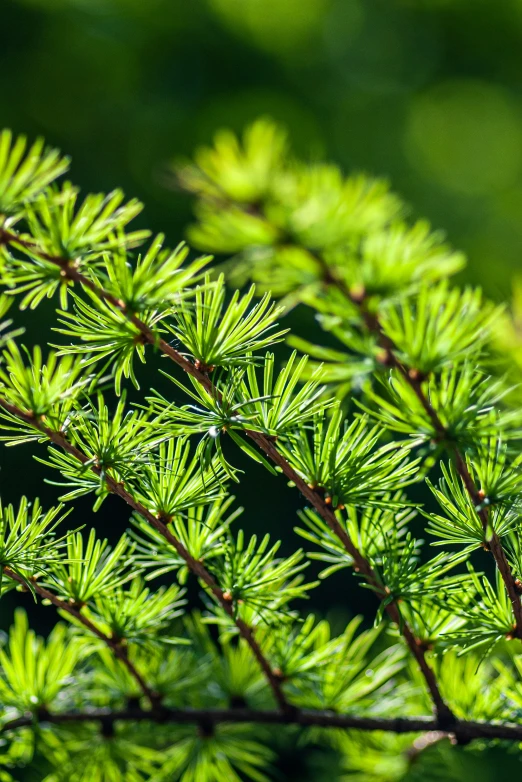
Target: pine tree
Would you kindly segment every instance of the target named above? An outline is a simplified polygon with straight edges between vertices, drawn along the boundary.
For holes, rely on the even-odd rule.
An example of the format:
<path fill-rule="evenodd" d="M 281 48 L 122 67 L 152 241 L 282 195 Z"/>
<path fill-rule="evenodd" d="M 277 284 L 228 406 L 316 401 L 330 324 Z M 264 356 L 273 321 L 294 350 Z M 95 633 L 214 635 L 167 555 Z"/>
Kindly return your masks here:
<path fill-rule="evenodd" d="M 219 265 L 129 226 L 142 207 L 119 191 L 81 198 L 74 185 L 61 181 L 69 162 L 57 152 L 4 131 L 0 137 L 1 358 L 0 369 L 1 436 L 7 447 L 24 443 L 55 477 L 59 504 L 48 509 L 28 497 L 0 509 L 0 594 L 20 592 L 14 623 L 0 651 L 0 780 L 30 779 L 113 782 L 272 780 L 284 746 L 325 751 L 337 768 L 327 779 L 400 780 L 414 767 L 441 779 L 459 778 L 454 759 L 499 743 L 507 751 L 522 740 L 522 682 L 521 406 L 516 319 L 476 290 L 450 282 L 465 263 L 425 221 L 407 221 L 405 206 L 385 182 L 360 175 L 346 177 L 333 165 L 303 163 L 291 157 L 284 131 L 266 119 L 248 127 L 241 141 L 228 131 L 177 169 L 179 183 L 196 197 L 196 222 L 188 231 L 192 247 L 229 258 Z M 235 447 L 285 481 L 303 498 L 296 532 L 307 546 L 286 557 L 263 530 L 248 538 L 240 528 L 230 489 L 240 476 Z M 349 590 L 370 589 L 376 600 L 372 628 L 361 631 L 358 616 L 337 636 L 326 622 L 300 609 L 300 601 L 338 570 Z M 114 546 L 79 524 L 67 503 L 91 494 L 95 512 L 111 494 L 127 507 L 131 527 Z M 13 304 L 34 310 L 47 297 L 56 303 L 58 344 L 25 348 L 22 329 L 4 316 Z M 287 311 L 300 304 L 313 310 L 325 344 L 312 344 L 278 325 Z M 55 607 L 60 621 L 45 641 L 30 628 L 23 604 L 29 599 Z M 420 508 L 411 487 L 426 483 L 441 511 Z M 148 362 L 152 389 L 140 390 L 137 362 Z M 272 345 L 284 341 L 294 349 L 280 368 Z M 158 354 L 169 391 L 153 391 Z M 318 582 L 306 578 L 310 559 L 325 563 Z M 186 584 L 198 584 L 202 604 L 189 604 Z M 414 534 L 424 527 L 426 545 Z"/>

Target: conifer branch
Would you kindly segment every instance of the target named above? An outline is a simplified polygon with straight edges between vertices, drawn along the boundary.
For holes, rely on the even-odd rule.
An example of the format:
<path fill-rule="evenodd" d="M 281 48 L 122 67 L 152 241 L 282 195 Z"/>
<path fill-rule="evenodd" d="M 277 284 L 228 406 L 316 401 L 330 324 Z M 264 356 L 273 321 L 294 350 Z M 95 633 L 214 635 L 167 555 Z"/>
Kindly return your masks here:
<path fill-rule="evenodd" d="M 484 532 L 488 529 L 488 511 L 483 502 L 484 498 L 475 484 L 471 476 L 464 457 L 456 444 L 448 439 L 446 428 L 422 388 L 422 378 L 417 370 L 407 370 L 398 358 L 396 344 L 384 333 L 376 314 L 368 310 L 364 291 L 350 290 L 343 280 L 334 274 L 322 257 L 313 253 L 313 257 L 323 271 L 325 284 L 336 288 L 353 304 L 357 306 L 368 331 L 376 336 L 383 352 L 380 360 L 383 365 L 395 369 L 414 392 L 429 418 L 440 441 L 453 454 L 458 472 L 481 520 Z M 503 547 L 497 534 L 493 531 L 488 546 L 504 582 L 512 607 L 515 620 L 513 636 L 522 640 L 522 602 Z"/>
<path fill-rule="evenodd" d="M 329 283 L 334 285 L 351 301 L 359 307 L 367 328 L 377 336 L 384 352 L 382 363 L 397 370 L 415 393 L 437 432 L 440 440 L 454 456 L 457 470 L 478 514 L 485 533 L 488 528 L 488 511 L 483 502 L 484 500 L 470 473 L 464 457 L 456 444 L 448 440 L 446 428 L 424 392 L 419 374 L 415 371 L 408 371 L 399 360 L 396 354 L 396 347 L 391 339 L 383 333 L 377 316 L 367 311 L 363 297 L 351 294 L 342 280 L 334 279 Z M 513 630 L 513 635 L 522 641 L 522 604 L 508 560 L 498 535 L 492 530 L 492 535 L 487 544 L 504 582 L 512 606 L 516 624 Z"/>
<path fill-rule="evenodd" d="M 312 488 L 300 477 L 279 452 L 272 442 L 261 434 L 252 431 L 249 435 L 277 466 L 279 466 L 287 478 L 294 483 L 299 491 L 310 503 L 342 543 L 346 550 L 353 559 L 355 571 L 365 578 L 367 582 L 373 589 L 380 600 L 385 600 L 387 595 L 383 587 L 378 581 L 375 573 L 369 562 L 359 551 L 347 533 L 342 527 L 330 506 L 326 504 L 322 496 Z M 429 691 L 439 717 L 442 721 L 454 718 L 450 709 L 444 700 L 438 686 L 435 674 L 427 662 L 425 651 L 407 624 L 401 617 L 397 605 L 393 602 L 386 605 L 386 611 L 391 619 L 398 627 L 417 662 L 426 682 Z"/>
<path fill-rule="evenodd" d="M 54 593 L 38 584 L 37 579 L 32 577 L 30 588 L 25 579 L 6 566 L 2 570 L 3 575 L 10 579 L 35 592 L 43 599 L 50 601 L 56 608 L 72 616 L 94 635 L 105 643 L 125 666 L 153 707 L 158 701 L 158 696 L 150 689 L 141 675 L 129 658 L 127 653 L 121 642 L 108 636 L 74 606 L 68 602 L 57 597 Z"/>
<path fill-rule="evenodd" d="M 102 476 L 110 492 L 118 496 L 160 533 L 174 548 L 190 570 L 209 588 L 221 605 L 226 613 L 234 622 L 241 636 L 245 639 L 264 674 L 282 711 L 291 712 L 293 708 L 288 702 L 283 692 L 281 680 L 272 669 L 255 638 L 253 629 L 241 618 L 235 616 L 232 603 L 203 564 L 192 556 L 179 539 L 170 532 L 167 525 L 144 507 L 141 503 L 137 502 L 121 481 L 117 481 L 99 467 L 67 439 L 62 432 L 55 431 L 44 424 L 42 420 L 20 409 L 0 397 L 0 407 L 9 413 L 42 433 L 53 443 L 71 455 L 83 465 L 88 465 L 92 472 L 98 476 Z M 131 663 L 126 663 L 128 668 Z"/>
<path fill-rule="evenodd" d="M 383 331 L 377 315 L 367 309 L 365 291 L 351 291 L 342 279 L 335 275 L 321 256 L 314 254 L 314 258 L 323 270 L 325 283 L 336 288 L 353 304 L 357 306 L 368 331 L 376 336 L 383 353 L 380 360 L 383 365 L 395 369 L 403 378 L 413 391 L 429 418 L 440 441 L 453 454 L 458 472 L 481 520 L 484 532 L 488 529 L 488 511 L 483 502 L 484 498 L 475 484 L 471 476 L 464 457 L 456 444 L 448 439 L 446 428 L 422 388 L 422 378 L 416 369 L 408 371 L 398 358 L 396 345 Z M 488 546 L 504 582 L 512 607 L 515 620 L 513 636 L 522 640 L 522 602 L 503 547 L 497 534 L 493 531 Z"/>
<path fill-rule="evenodd" d="M 164 340 L 155 335 L 151 328 L 127 308 L 125 303 L 95 283 L 87 276 L 79 271 L 74 261 L 45 253 L 34 243 L 0 227 L 0 244 L 10 244 L 37 255 L 42 259 L 60 268 L 60 273 L 64 280 L 68 280 L 79 284 L 90 291 L 101 300 L 106 302 L 125 315 L 132 324 L 140 331 L 144 343 L 157 347 L 163 354 L 167 356 L 182 368 L 187 374 L 191 375 L 210 391 L 212 385 L 207 375 L 199 370 L 187 359 Z"/>
<path fill-rule="evenodd" d="M 26 250 L 59 267 L 64 278 L 81 285 L 125 315 L 140 332 L 145 343 L 156 347 L 196 380 L 213 396 L 219 393 L 215 388 L 208 374 L 198 368 L 164 340 L 160 338 L 120 300 L 78 270 L 74 262 L 42 252 L 36 244 L 0 228 L 0 241 Z M 379 599 L 385 600 L 388 596 L 378 581 L 370 563 L 363 557 L 320 494 L 308 485 L 281 454 L 272 440 L 261 432 L 245 429 L 245 433 L 271 460 L 296 487 L 329 526 L 353 559 L 355 570 L 361 574 L 373 588 Z M 105 475 L 110 491 L 121 497 L 166 537 L 186 562 L 189 568 L 212 590 L 229 616 L 233 617 L 232 607 L 208 571 L 187 552 L 179 541 L 174 538 L 164 524 L 133 499 L 123 486 Z M 425 651 L 408 626 L 402 619 L 395 603 L 390 603 L 385 606 L 389 617 L 398 627 L 417 662 L 425 680 L 439 718 L 443 721 L 453 720 L 454 716 L 442 697 L 436 678 L 426 659 Z M 247 641 L 266 676 L 282 710 L 288 710 L 289 706 L 282 691 L 279 679 L 274 674 L 256 642 L 251 629 L 240 619 L 234 619 L 241 634 Z M 53 433 L 55 443 L 84 463 L 88 459 L 71 445 L 58 433 Z"/>
<path fill-rule="evenodd" d="M 4 733 L 33 725 L 37 722 L 59 724 L 99 721 L 105 723 L 149 721 L 162 724 L 171 723 L 194 723 L 212 727 L 221 723 L 251 723 L 279 725 L 292 725 L 366 731 L 380 731 L 400 734 L 409 733 L 436 733 L 437 741 L 443 736 L 456 736 L 458 743 L 468 743 L 476 739 L 492 739 L 521 742 L 522 738 L 522 726 L 510 723 L 503 724 L 458 720 L 442 725 L 439 720 L 425 717 L 383 718 L 357 716 L 326 711 L 299 709 L 290 714 L 275 710 L 259 710 L 246 708 L 212 709 L 178 709 L 162 707 L 155 710 L 148 710 L 132 708 L 118 711 L 103 709 L 93 709 L 83 712 L 51 712 L 44 710 L 38 713 L 20 717 L 4 723 L 0 731 Z"/>

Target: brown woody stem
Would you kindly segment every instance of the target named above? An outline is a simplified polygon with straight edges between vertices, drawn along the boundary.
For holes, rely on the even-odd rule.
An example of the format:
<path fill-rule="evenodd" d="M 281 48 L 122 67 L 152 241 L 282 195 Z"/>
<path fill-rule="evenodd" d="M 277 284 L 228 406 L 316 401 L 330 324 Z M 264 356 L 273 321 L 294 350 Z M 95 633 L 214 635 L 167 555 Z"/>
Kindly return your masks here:
<path fill-rule="evenodd" d="M 141 503 L 137 502 L 121 481 L 117 481 L 105 471 L 102 476 L 110 492 L 118 496 L 157 530 L 173 547 L 189 568 L 210 590 L 236 625 L 240 634 L 250 647 L 268 681 L 279 706 L 284 712 L 292 709 L 285 697 L 280 679 L 273 671 L 254 635 L 254 631 L 242 620 L 234 616 L 234 608 L 230 601 L 225 598 L 223 591 L 205 567 L 189 553 L 180 540 L 170 532 L 167 525 L 144 507 Z M 0 397 L 0 407 L 44 434 L 52 442 L 74 457 L 82 464 L 87 464 L 96 475 L 101 476 L 101 470 L 81 451 L 67 440 L 63 434 L 49 428 L 31 414 L 23 411 Z M 126 663 L 128 668 L 131 663 Z"/>
<path fill-rule="evenodd" d="M 31 579 L 31 587 L 28 586 L 26 580 L 7 567 L 3 567 L 3 574 L 7 577 L 23 585 L 28 589 L 32 589 L 43 599 L 49 600 L 56 608 L 65 612 L 72 616 L 97 637 L 101 640 L 112 650 L 115 655 L 126 667 L 152 705 L 154 706 L 158 699 L 157 695 L 150 689 L 137 669 L 129 659 L 125 649 L 122 645 L 107 635 L 102 631 L 90 620 L 78 610 L 67 602 L 59 598 L 52 592 L 38 584 L 35 578 Z"/>
<path fill-rule="evenodd" d="M 326 728 L 349 729 L 364 731 L 381 731 L 402 734 L 406 733 L 443 734 L 449 737 L 455 736 L 464 743 L 477 739 L 522 741 L 522 726 L 510 723 L 500 724 L 455 719 L 449 724 L 442 726 L 437 719 L 425 717 L 405 718 L 391 718 L 361 717 L 328 711 L 297 709 L 289 715 L 277 710 L 258 710 L 246 708 L 212 709 L 174 709 L 163 707 L 156 710 L 131 709 L 112 711 L 105 709 L 93 709 L 83 712 L 43 713 L 39 719 L 39 714 L 28 714 L 5 723 L 1 729 L 3 733 L 36 724 L 40 721 L 53 724 L 101 721 L 105 724 L 121 721 L 135 722 L 142 721 L 164 723 L 189 723 L 211 725 L 222 723 L 252 723 L 282 725 L 316 726 Z M 436 734 L 435 739 L 439 740 L 441 736 Z"/>
<path fill-rule="evenodd" d="M 429 418 L 439 441 L 453 454 L 458 472 L 481 520 L 485 533 L 488 527 L 488 511 L 483 505 L 483 501 L 469 471 L 465 458 L 455 443 L 448 439 L 447 430 L 423 389 L 421 379 L 417 374 L 408 372 L 396 355 L 396 347 L 393 342 L 383 331 L 376 315 L 368 312 L 363 299 L 353 297 L 342 281 L 337 280 L 333 283 L 349 299 L 358 306 L 367 328 L 378 336 L 379 343 L 385 352 L 385 364 L 395 369 L 411 387 Z M 522 603 L 503 547 L 495 531 L 489 541 L 488 545 L 504 583 L 511 602 L 516 624 L 513 634 L 522 640 Z"/>

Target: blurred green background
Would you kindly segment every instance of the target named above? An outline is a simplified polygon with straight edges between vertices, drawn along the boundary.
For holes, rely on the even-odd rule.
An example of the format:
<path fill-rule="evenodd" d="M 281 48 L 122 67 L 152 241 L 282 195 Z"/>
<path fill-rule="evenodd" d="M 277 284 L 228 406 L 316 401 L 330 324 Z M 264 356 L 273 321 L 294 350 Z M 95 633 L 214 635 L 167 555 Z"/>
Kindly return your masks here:
<path fill-rule="evenodd" d="M 314 158 L 332 158 L 348 170 L 359 169 L 388 177 L 416 211 L 447 231 L 451 240 L 471 254 L 470 274 L 497 296 L 507 293 L 510 277 L 520 261 L 522 238 L 522 1 L 514 0 L 208 0 L 3 0 L 0 56 L 1 122 L 17 131 L 42 135 L 73 156 L 72 179 L 87 189 L 96 190 L 121 186 L 147 203 L 146 223 L 175 240 L 181 236 L 191 209 L 187 198 L 166 189 L 165 163 L 174 156 L 190 153 L 196 144 L 209 141 L 215 129 L 225 124 L 237 129 L 262 113 L 287 123 L 298 153 Z"/>
<path fill-rule="evenodd" d="M 121 187 L 147 204 L 141 223 L 156 231 L 164 231 L 170 243 L 178 243 L 191 216 L 190 198 L 174 189 L 168 164 L 211 139 L 216 129 L 225 125 L 237 130 L 260 115 L 266 114 L 288 125 L 296 153 L 311 160 L 331 159 L 345 168 L 388 177 L 410 204 L 414 215 L 425 216 L 471 257 L 466 279 L 479 283 L 496 300 L 508 296 L 522 256 L 522 0 L 183 0 L 1 0 L 0 125 L 32 136 L 41 135 L 73 157 L 71 179 L 87 192 Z M 236 493 L 248 510 L 243 523 L 249 530 L 268 531 L 283 538 L 287 552 L 297 545 L 292 531 L 299 500 L 284 484 L 251 463 Z M 58 489 L 41 483 L 51 472 L 31 459 L 28 450 L 12 449 L 1 453 L 0 487 L 3 501 L 17 500 L 21 492 L 55 503 Z M 311 606 L 320 613 L 333 603 L 340 622 L 348 612 L 374 608 L 371 596 L 343 573 L 329 579 L 312 597 Z M 109 499 L 97 518 L 97 526 L 110 537 L 116 537 L 126 525 L 128 514 L 117 500 Z M 44 341 L 54 313 L 48 306 L 27 319 L 28 339 Z M 473 765 L 473 780 L 498 780 L 498 755 L 490 755 L 490 762 Z M 90 524 L 91 499 L 77 503 L 70 525 Z M 54 612 L 33 611 L 34 626 L 44 631 L 54 622 Z M 0 626 L 8 626 L 17 595 L 4 602 Z M 290 753 L 284 778 L 300 778 L 295 753 Z M 301 330 L 312 327 L 304 314 L 295 313 L 293 323 Z"/>

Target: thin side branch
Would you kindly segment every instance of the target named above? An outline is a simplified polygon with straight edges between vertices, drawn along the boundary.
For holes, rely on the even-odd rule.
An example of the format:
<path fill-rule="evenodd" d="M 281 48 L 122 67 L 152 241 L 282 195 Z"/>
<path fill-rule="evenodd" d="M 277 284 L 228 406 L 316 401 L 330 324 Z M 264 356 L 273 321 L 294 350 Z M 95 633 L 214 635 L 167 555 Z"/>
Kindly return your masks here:
<path fill-rule="evenodd" d="M 392 339 L 384 333 L 378 318 L 374 313 L 368 311 L 364 293 L 350 291 L 343 280 L 334 275 L 328 266 L 320 256 L 313 255 L 323 270 L 326 284 L 335 287 L 353 304 L 357 306 L 368 331 L 376 335 L 383 352 L 382 364 L 393 368 L 401 375 L 414 392 L 430 420 L 439 439 L 454 456 L 457 470 L 476 509 L 485 532 L 488 527 L 488 510 L 483 504 L 483 499 L 470 474 L 465 458 L 456 445 L 448 439 L 446 428 L 422 388 L 422 381 L 417 372 L 408 371 L 397 357 L 397 348 Z M 493 531 L 492 539 L 488 540 L 488 545 L 504 583 L 511 603 L 516 624 L 513 635 L 522 640 L 522 604 L 508 560 L 498 535 Z"/>
<path fill-rule="evenodd" d="M 77 609 L 66 601 L 60 599 L 55 594 L 38 584 L 35 578 L 31 578 L 31 588 L 43 599 L 49 600 L 56 608 L 65 612 L 72 616 L 109 647 L 115 655 L 126 667 L 139 686 L 143 693 L 149 700 L 153 707 L 157 702 L 159 697 L 148 686 L 139 672 L 129 659 L 126 650 L 119 642 L 107 635 Z M 6 566 L 3 570 L 3 575 L 19 583 L 29 589 L 25 580 Z"/>
<path fill-rule="evenodd" d="M 397 348 L 391 339 L 383 333 L 378 317 L 364 309 L 364 300 L 359 296 L 354 297 L 340 280 L 329 283 L 337 286 L 346 297 L 358 306 L 368 330 L 376 334 L 385 353 L 383 363 L 397 370 L 412 389 L 421 403 L 441 441 L 454 456 L 456 467 L 468 494 L 476 508 L 484 530 L 488 529 L 488 510 L 483 504 L 483 499 L 469 471 L 465 458 L 455 443 L 448 440 L 448 433 L 442 421 L 422 388 L 422 382 L 417 373 L 407 371 L 396 355 Z M 522 603 L 503 547 L 497 534 L 493 531 L 492 537 L 487 543 L 504 583 L 511 603 L 516 624 L 514 634 L 522 641 Z"/>
<path fill-rule="evenodd" d="M 435 733 L 450 736 L 456 736 L 459 742 L 466 743 L 475 739 L 496 739 L 510 741 L 522 741 L 522 726 L 513 724 L 498 724 L 456 720 L 442 728 L 437 719 L 425 717 L 407 718 L 383 718 L 365 717 L 318 710 L 298 710 L 292 714 L 285 714 L 278 710 L 230 709 L 180 709 L 163 708 L 156 710 L 129 709 L 118 711 L 104 709 L 94 709 L 83 712 L 50 713 L 47 709 L 40 713 L 25 715 L 4 724 L 2 733 L 33 725 L 38 722 L 57 724 L 97 721 L 110 722 L 132 722 L 147 721 L 161 723 L 193 723 L 213 726 L 222 723 L 249 723 L 309 726 L 367 731 L 380 731 L 400 734 L 409 733 Z"/>
<path fill-rule="evenodd" d="M 333 510 L 324 501 L 321 495 L 312 489 L 308 485 L 294 470 L 269 439 L 256 432 L 249 432 L 250 436 L 274 463 L 281 468 L 286 477 L 293 482 L 301 493 L 310 503 L 328 525 L 341 542 L 353 560 L 355 570 L 361 574 L 372 587 L 379 599 L 383 600 L 388 596 L 379 582 L 373 569 L 367 559 L 362 555 L 338 520 Z M 393 602 L 386 605 L 386 610 L 390 618 L 399 628 L 424 677 L 440 720 L 455 718 L 442 696 L 434 673 L 427 661 L 425 651 L 418 642 L 407 623 L 401 619 L 397 604 Z"/>
<path fill-rule="evenodd" d="M 121 482 L 117 481 L 104 471 L 103 478 L 110 492 L 118 496 L 157 530 L 174 548 L 190 569 L 210 590 L 236 625 L 240 634 L 247 642 L 267 679 L 279 706 L 285 712 L 291 711 L 293 707 L 286 700 L 280 679 L 274 672 L 255 638 L 253 629 L 241 619 L 234 616 L 233 606 L 208 570 L 188 552 L 179 539 L 173 535 L 165 524 L 137 501 Z M 0 407 L 45 435 L 50 441 L 70 454 L 82 464 L 89 464 L 90 470 L 100 477 L 103 473 L 86 455 L 67 440 L 63 433 L 51 429 L 32 414 L 25 412 L 0 397 Z"/>

